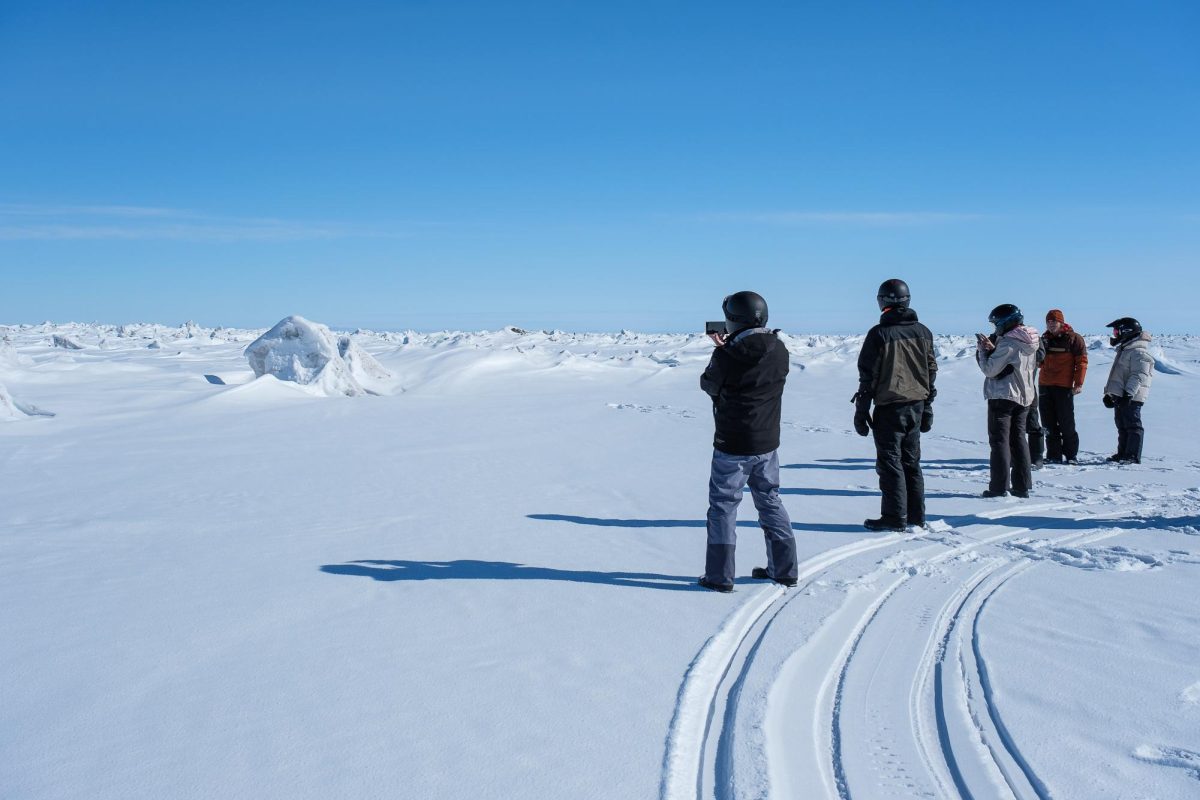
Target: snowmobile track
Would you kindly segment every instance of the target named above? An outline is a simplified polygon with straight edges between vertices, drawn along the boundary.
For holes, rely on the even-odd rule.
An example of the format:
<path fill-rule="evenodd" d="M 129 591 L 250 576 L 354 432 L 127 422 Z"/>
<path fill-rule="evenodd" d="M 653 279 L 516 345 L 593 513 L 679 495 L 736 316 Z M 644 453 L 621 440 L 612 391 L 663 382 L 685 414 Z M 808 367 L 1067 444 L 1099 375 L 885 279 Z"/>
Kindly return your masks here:
<path fill-rule="evenodd" d="M 942 635 L 935 662 L 931 668 L 934 674 L 934 701 L 938 732 L 938 752 L 952 775 L 955 788 L 962 798 L 989 797 L 1004 789 L 1019 800 L 1030 798 L 1046 800 L 1051 797 L 1050 789 L 1037 775 L 1005 725 L 997 707 L 979 635 L 979 622 L 989 601 L 1015 577 L 1037 563 L 1018 556 L 981 570 L 964 587 L 954 611 L 938 622 Z M 1064 536 L 1056 540 L 1056 545 L 1087 544 L 1118 535 L 1120 531 L 1111 530 L 1102 532 L 1090 531 Z M 964 760 L 956 756 L 954 742 L 958 742 L 963 756 L 972 754 L 989 762 L 964 768 Z M 949 679 L 947 663 L 952 652 L 956 653 L 957 672 Z M 968 711 L 968 715 L 948 715 L 947 708 L 950 704 Z M 968 730 L 952 730 L 955 723 L 961 727 L 968 718 L 972 724 Z M 1001 777 L 1003 782 L 982 780 L 990 775 Z M 962 746 L 973 742 L 976 746 Z"/>
<path fill-rule="evenodd" d="M 666 742 L 660 796 L 664 800 L 704 797 L 705 756 L 713 731 L 713 723 L 727 680 L 742 654 L 742 667 L 735 672 L 741 675 L 746 665 L 745 660 L 753 649 L 743 647 L 755 630 L 765 631 L 771 618 L 792 598 L 800 596 L 799 582 L 807 581 L 836 564 L 859 554 L 917 538 L 924 534 L 892 534 L 878 539 L 865 539 L 821 553 L 801 563 L 798 568 L 798 589 L 788 592 L 776 585 L 766 587 L 735 610 L 701 649 L 688 668 L 677 695 L 676 707 Z"/>
<path fill-rule="evenodd" d="M 900 544 L 896 552 L 908 552 L 905 543 L 928 539 L 924 531 L 863 540 L 816 555 L 799 565 L 800 590 L 789 593 L 776 586 L 766 587 L 733 612 L 693 659 L 680 686 L 664 754 L 660 798 L 725 798 L 733 796 L 732 731 L 742 684 L 773 621 L 820 574 L 855 556 Z M 974 797 L 962 775 L 946 723 L 946 698 L 942 671 L 951 634 L 959 631 L 964 612 L 973 612 L 976 621 L 987 599 L 1014 574 L 1032 565 L 1021 556 L 1006 557 L 972 574 L 943 605 L 926 649 L 922 672 L 916 676 L 911 704 L 915 736 L 921 744 L 921 753 L 943 796 Z M 837 621 L 845 635 L 813 705 L 813 746 L 825 753 L 819 772 L 826 794 L 844 799 L 852 796 L 841 754 L 841 716 L 847 676 L 864 635 L 887 601 L 913 576 L 905 573 L 873 592 L 866 607 L 850 609 L 850 616 Z M 1004 753 L 982 768 L 1003 776 L 999 763 L 1026 780 L 1004 779 L 1016 798 L 1047 796 L 1024 788 L 1041 784 L 1020 756 L 1013 741 L 997 729 L 986 738 Z M 1030 533 L 1028 528 L 1002 528 L 1000 532 L 968 540 L 914 560 L 916 566 L 930 566 Z M 979 514 L 989 520 L 1057 508 L 1053 503 L 1042 506 L 1008 506 Z M 999 721 L 985 685 L 986 667 L 978 657 L 982 678 L 976 678 L 976 694 L 985 698 L 984 716 Z M 1094 531 L 1061 537 L 1063 544 L 1097 539 Z M 925 715 L 936 717 L 936 725 L 922 726 Z M 977 592 L 986 582 L 989 591 L 979 599 Z M 774 786 L 775 767 L 769 765 Z M 911 548 L 915 555 L 927 548 Z"/>

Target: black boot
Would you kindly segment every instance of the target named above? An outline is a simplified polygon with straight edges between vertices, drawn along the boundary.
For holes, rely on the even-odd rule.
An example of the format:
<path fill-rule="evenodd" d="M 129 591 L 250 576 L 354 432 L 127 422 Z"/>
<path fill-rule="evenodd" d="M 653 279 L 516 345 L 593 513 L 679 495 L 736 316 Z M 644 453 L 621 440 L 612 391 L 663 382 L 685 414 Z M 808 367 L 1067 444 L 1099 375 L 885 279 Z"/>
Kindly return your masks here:
<path fill-rule="evenodd" d="M 752 569 L 751 578 L 762 580 L 770 580 L 776 583 L 789 588 L 797 586 L 797 580 L 794 578 L 773 578 L 764 567 L 756 567 Z"/>
<path fill-rule="evenodd" d="M 866 519 L 863 524 L 866 529 L 874 531 L 891 531 L 902 532 L 906 530 L 906 524 L 897 518 L 882 517 L 875 519 Z"/>
<path fill-rule="evenodd" d="M 707 576 L 700 576 L 697 583 L 702 587 L 710 590 L 724 593 L 733 592 L 733 584 L 725 584 L 719 583 L 709 580 Z"/>

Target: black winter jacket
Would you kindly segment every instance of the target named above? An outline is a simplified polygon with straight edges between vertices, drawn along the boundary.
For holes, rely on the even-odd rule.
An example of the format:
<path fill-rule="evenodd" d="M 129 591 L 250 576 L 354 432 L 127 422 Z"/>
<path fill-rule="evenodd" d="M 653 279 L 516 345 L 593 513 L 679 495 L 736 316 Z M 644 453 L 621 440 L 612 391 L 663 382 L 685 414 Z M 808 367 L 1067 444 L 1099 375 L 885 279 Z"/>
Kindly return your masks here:
<path fill-rule="evenodd" d="M 761 455 L 778 449 L 780 436 L 781 401 L 790 360 L 789 352 L 773 330 L 757 328 L 735 336 L 731 343 L 715 349 L 701 379 L 701 388 L 712 397 L 715 423 L 714 448 L 732 455 Z"/>
<path fill-rule="evenodd" d="M 937 365 L 931 331 L 918 321 L 916 312 L 908 308 L 890 308 L 881 315 L 880 322 L 869 331 L 862 346 L 858 360 L 859 390 L 862 396 L 869 397 L 878 405 L 919 401 L 932 401 L 936 393 L 935 384 Z"/>

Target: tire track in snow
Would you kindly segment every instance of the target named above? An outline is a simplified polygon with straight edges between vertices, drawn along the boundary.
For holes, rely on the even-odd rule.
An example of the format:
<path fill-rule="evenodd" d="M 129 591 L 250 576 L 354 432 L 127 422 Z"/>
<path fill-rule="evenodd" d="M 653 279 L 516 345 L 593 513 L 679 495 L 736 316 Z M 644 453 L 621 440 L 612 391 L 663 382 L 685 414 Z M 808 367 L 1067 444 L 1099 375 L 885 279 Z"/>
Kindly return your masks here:
<path fill-rule="evenodd" d="M 773 797 L 850 797 L 842 761 L 840 727 L 840 717 L 847 670 L 868 626 L 895 591 L 913 576 L 909 571 L 884 586 L 851 594 L 843 605 L 827 619 L 820 629 L 786 662 L 771 691 L 766 720 L 768 780 Z M 909 563 L 910 567 L 932 565 L 1028 532 L 1028 528 L 1010 529 L 979 539 L 974 539 Z M 1011 506 L 978 515 L 991 520 L 1057 507 L 1056 503 L 1034 506 Z M 824 675 L 815 695 L 810 689 L 813 675 Z M 787 743 L 796 739 L 808 745 L 790 749 Z"/>
<path fill-rule="evenodd" d="M 745 662 L 735 671 L 736 662 L 745 661 L 750 649 L 742 647 L 752 633 L 767 616 L 769 611 L 777 612 L 789 597 L 801 596 L 799 591 L 788 592 L 773 584 L 736 609 L 701 649 L 690 665 L 680 686 L 665 748 L 660 795 L 661 800 L 679 800 L 705 797 L 706 757 L 713 734 L 713 722 L 730 672 L 740 675 L 745 670 Z M 866 539 L 826 551 L 802 562 L 798 568 L 798 581 L 806 581 L 840 562 L 857 555 L 923 537 L 923 531 L 919 534 L 894 534 L 876 539 Z M 710 783 L 708 796 L 716 791 Z"/>
<path fill-rule="evenodd" d="M 851 797 L 848 779 L 844 764 L 841 724 L 844 703 L 846 682 L 856 653 L 871 624 L 875 621 L 886 602 L 914 575 L 908 572 L 898 578 L 881 593 L 871 607 L 869 616 L 865 616 L 842 661 L 838 676 L 837 688 L 833 700 L 831 727 L 831 752 L 835 786 L 839 798 Z M 1006 529 L 1000 533 L 963 544 L 933 556 L 922 563 L 927 566 L 934 566 L 980 548 L 1014 538 L 1028 532 L 1027 528 L 1017 529 Z M 998 567 L 989 567 L 979 572 L 989 574 Z"/>
<path fill-rule="evenodd" d="M 1003 777 L 1006 789 L 1017 799 L 1050 800 L 1051 790 L 1036 774 L 1003 721 L 996 703 L 988 669 L 982 653 L 979 632 L 979 622 L 988 603 L 1011 579 L 1038 563 L 1018 557 L 994 568 L 971 592 L 979 595 L 973 603 L 969 595 L 964 601 L 962 609 L 969 609 L 965 617 L 961 615 L 950 623 L 957 633 L 957 648 L 961 683 L 956 683 L 962 693 L 957 700 L 969 710 L 969 717 L 975 726 L 974 734 L 983 747 L 973 748 L 972 753 L 988 755 L 992 762 L 991 767 Z M 1092 531 L 1061 537 L 1055 544 L 1087 544 L 1120 535 L 1119 529 L 1099 533 Z"/>

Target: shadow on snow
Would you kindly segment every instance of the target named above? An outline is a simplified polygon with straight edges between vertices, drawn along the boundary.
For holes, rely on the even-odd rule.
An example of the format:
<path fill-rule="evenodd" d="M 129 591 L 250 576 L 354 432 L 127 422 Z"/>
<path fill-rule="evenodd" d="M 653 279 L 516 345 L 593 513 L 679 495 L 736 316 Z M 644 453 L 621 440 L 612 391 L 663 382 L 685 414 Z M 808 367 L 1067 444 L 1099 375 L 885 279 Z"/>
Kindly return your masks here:
<path fill-rule="evenodd" d="M 568 522 L 576 524 L 604 527 L 635 528 L 706 528 L 707 522 L 703 519 L 608 519 L 556 514 L 529 514 L 528 518 L 538 520 Z M 862 525 L 836 524 L 806 523 L 792 522 L 792 529 L 796 531 L 835 533 L 864 533 Z M 736 525 L 743 528 L 759 528 L 758 522 L 740 521 Z"/>
<path fill-rule="evenodd" d="M 696 585 L 696 578 L 648 573 L 581 571 L 528 566 L 516 563 L 473 560 L 433 561 L 389 560 L 361 560 L 340 564 L 320 566 L 320 570 L 328 574 L 366 577 L 379 581 L 472 580 L 545 580 L 590 583 L 626 587 L 681 591 L 707 591 Z"/>
<path fill-rule="evenodd" d="M 800 487 L 796 488 L 780 488 L 778 492 L 782 495 L 853 497 L 880 497 L 880 492 L 876 490 L 826 489 L 811 487 Z M 978 497 L 978 493 L 961 493 L 934 492 L 925 494 L 925 499 L 961 499 Z"/>
<path fill-rule="evenodd" d="M 872 458 L 847 458 L 845 459 L 819 459 L 814 463 L 801 463 L 781 465 L 782 469 L 847 470 L 865 470 L 874 471 L 876 460 Z M 921 464 L 923 469 L 934 470 L 954 470 L 971 471 L 986 470 L 989 465 L 988 459 L 966 458 L 953 458 L 951 459 L 922 459 Z"/>

